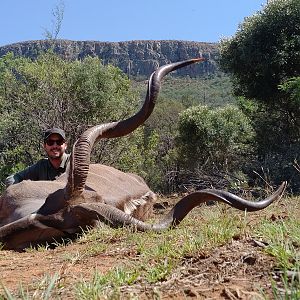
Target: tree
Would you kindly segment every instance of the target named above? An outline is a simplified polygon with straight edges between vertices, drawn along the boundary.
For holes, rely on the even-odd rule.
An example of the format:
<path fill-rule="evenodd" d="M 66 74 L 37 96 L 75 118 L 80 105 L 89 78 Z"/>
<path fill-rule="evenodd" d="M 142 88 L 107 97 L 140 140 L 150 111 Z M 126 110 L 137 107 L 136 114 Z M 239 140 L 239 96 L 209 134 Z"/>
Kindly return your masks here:
<path fill-rule="evenodd" d="M 234 80 L 235 93 L 239 96 L 243 96 L 249 99 L 255 99 L 263 102 L 272 103 L 283 100 L 282 95 L 278 89 L 279 84 L 283 83 L 290 78 L 300 75 L 300 2 L 297 0 L 277 0 L 269 3 L 264 9 L 252 16 L 247 18 L 240 26 L 236 34 L 232 38 L 221 41 L 220 48 L 221 54 L 220 63 L 223 70 L 230 72 Z"/>
<path fill-rule="evenodd" d="M 243 21 L 236 34 L 232 38 L 221 41 L 220 46 L 221 57 L 220 63 L 223 70 L 230 73 L 232 77 L 235 95 L 240 96 L 240 106 L 243 111 L 251 120 L 256 132 L 257 156 L 257 168 L 262 167 L 269 170 L 270 176 L 274 181 L 289 180 L 295 191 L 300 188 L 299 179 L 292 165 L 294 160 L 297 159 L 300 145 L 300 108 L 297 94 L 300 72 L 300 0 L 277 0 L 269 2 L 261 11 Z"/>
<path fill-rule="evenodd" d="M 175 137 L 178 132 L 179 113 L 184 110 L 184 106 L 177 100 L 170 100 L 170 98 L 160 97 L 154 111 L 145 125 L 145 146 L 147 150 L 147 159 L 144 160 L 147 165 L 144 169 L 148 171 L 149 176 L 151 171 L 151 178 L 149 178 L 147 182 L 151 182 L 154 186 L 162 192 L 167 193 L 174 192 L 177 188 L 175 181 L 175 177 L 177 176 L 177 164 L 175 144 Z"/>
<path fill-rule="evenodd" d="M 52 15 L 53 19 L 51 20 L 52 24 L 52 26 L 51 30 L 45 29 L 44 30 L 44 34 L 46 38 L 47 39 L 51 40 L 55 40 L 57 39 L 60 32 L 63 20 L 64 15 L 65 5 L 63 1 L 60 1 L 55 7 L 52 11 Z"/>
<path fill-rule="evenodd" d="M 0 174 L 2 179 L 11 173 L 31 164 L 39 158 L 42 152 L 40 143 L 42 130 L 52 126 L 58 126 L 66 131 L 70 146 L 88 126 L 125 118 L 132 114 L 138 109 L 139 99 L 131 88 L 129 79 L 117 68 L 110 65 L 104 67 L 98 58 L 87 58 L 81 61 L 65 61 L 53 53 L 49 52 L 39 56 L 37 60 L 33 61 L 23 58 L 16 58 L 11 53 L 0 59 L 0 158 Z M 126 170 L 137 171 L 138 167 L 143 162 L 129 163 L 125 156 L 132 157 L 132 152 L 143 151 L 142 147 L 137 147 L 138 142 L 142 145 L 142 132 L 137 132 L 125 138 L 104 141 L 95 148 L 93 159 L 98 162 L 116 165 Z"/>

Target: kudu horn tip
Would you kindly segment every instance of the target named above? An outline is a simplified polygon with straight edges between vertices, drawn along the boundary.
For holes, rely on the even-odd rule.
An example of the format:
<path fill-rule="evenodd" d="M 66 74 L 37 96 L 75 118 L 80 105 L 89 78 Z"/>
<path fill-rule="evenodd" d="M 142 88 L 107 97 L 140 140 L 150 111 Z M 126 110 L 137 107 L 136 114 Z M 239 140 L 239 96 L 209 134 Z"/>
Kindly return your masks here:
<path fill-rule="evenodd" d="M 283 181 L 280 187 L 281 191 L 281 195 L 283 195 L 286 189 L 288 183 L 286 182 L 288 181 Z"/>
<path fill-rule="evenodd" d="M 203 57 L 199 57 L 197 58 L 196 58 L 191 59 L 195 62 L 208 61 L 208 59 Z"/>

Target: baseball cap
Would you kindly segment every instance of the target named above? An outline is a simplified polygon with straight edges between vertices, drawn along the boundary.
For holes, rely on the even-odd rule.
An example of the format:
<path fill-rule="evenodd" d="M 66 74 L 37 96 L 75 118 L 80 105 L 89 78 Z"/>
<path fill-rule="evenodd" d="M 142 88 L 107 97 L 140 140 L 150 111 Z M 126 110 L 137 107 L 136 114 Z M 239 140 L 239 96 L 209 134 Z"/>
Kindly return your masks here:
<path fill-rule="evenodd" d="M 53 127 L 55 128 L 50 128 L 45 131 L 44 132 L 44 141 L 48 139 L 51 134 L 59 134 L 64 140 L 66 139 L 65 134 L 65 133 L 62 129 L 58 128 Z"/>

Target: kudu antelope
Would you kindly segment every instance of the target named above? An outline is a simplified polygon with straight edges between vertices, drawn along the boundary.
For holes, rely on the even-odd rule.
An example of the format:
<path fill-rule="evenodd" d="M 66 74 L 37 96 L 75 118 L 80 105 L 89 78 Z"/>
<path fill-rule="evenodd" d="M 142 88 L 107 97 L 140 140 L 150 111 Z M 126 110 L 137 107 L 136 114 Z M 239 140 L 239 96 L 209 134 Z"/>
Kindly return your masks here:
<path fill-rule="evenodd" d="M 95 226 L 100 222 L 104 222 L 113 226 L 134 225 L 136 229 L 144 231 L 148 230 L 159 231 L 178 225 L 192 209 L 202 203 L 211 200 L 224 202 L 240 210 L 255 211 L 266 207 L 281 196 L 285 188 L 286 183 L 282 184 L 275 193 L 268 198 L 258 202 L 247 201 L 225 191 L 210 189 L 194 192 L 180 200 L 168 214 L 158 224 L 148 224 L 144 222 L 150 215 L 155 199 L 155 195 L 149 188 L 142 178 L 136 175 L 124 173 L 114 168 L 98 164 L 90 164 L 90 155 L 94 144 L 102 138 L 112 138 L 124 136 L 135 130 L 139 126 L 149 117 L 152 112 L 159 93 L 162 78 L 171 71 L 204 60 L 200 58 L 166 65 L 159 68 L 152 74 L 149 80 L 146 98 L 142 107 L 136 114 L 125 120 L 98 125 L 86 130 L 79 138 L 73 147 L 70 164 L 68 172 L 54 181 L 25 181 L 8 187 L 0 199 L 0 241 L 6 249 L 21 250 L 29 246 L 52 241 L 81 231 L 91 226 Z"/>

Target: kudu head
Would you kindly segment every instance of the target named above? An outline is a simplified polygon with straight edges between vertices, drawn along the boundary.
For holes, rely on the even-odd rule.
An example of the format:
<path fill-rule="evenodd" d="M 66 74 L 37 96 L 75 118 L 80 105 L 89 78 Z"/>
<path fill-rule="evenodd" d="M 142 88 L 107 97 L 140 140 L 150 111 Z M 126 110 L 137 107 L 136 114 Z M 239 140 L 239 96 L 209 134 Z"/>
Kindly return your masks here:
<path fill-rule="evenodd" d="M 89 170 L 91 152 L 95 143 L 104 138 L 112 138 L 121 137 L 131 133 L 146 121 L 153 111 L 158 97 L 163 77 L 175 70 L 195 63 L 207 60 L 201 57 L 180 62 L 173 63 L 162 66 L 152 73 L 149 79 L 146 96 L 143 104 L 140 110 L 135 114 L 127 119 L 119 121 L 97 125 L 84 131 L 73 146 L 70 161 L 69 167 L 67 171 L 67 183 L 64 189 L 58 190 L 48 196 L 43 206 L 40 208 L 39 213 L 46 214 L 53 213 L 69 205 L 77 204 L 82 202 L 86 202 L 86 198 L 97 197 L 97 194 L 92 191 L 85 190 L 85 185 Z"/>
<path fill-rule="evenodd" d="M 175 70 L 197 62 L 205 61 L 205 58 L 198 58 L 165 65 L 157 69 L 150 77 L 148 84 L 146 97 L 142 107 L 136 114 L 129 118 L 124 120 L 115 122 L 98 125 L 88 129 L 79 138 L 74 145 L 70 160 L 70 166 L 67 185 L 65 189 L 64 196 L 66 203 L 73 203 L 83 193 L 89 169 L 91 151 L 95 143 L 96 142 L 103 138 L 112 138 L 124 136 L 130 133 L 144 123 L 151 114 L 156 103 L 161 85 L 162 78 L 171 72 Z"/>
<path fill-rule="evenodd" d="M 145 122 L 152 112 L 159 94 L 162 78 L 170 72 L 182 67 L 205 60 L 204 57 L 181 62 L 168 64 L 157 69 L 150 77 L 146 97 L 142 107 L 136 114 L 125 120 L 98 125 L 87 129 L 74 144 L 71 156 L 69 169 L 66 176 L 68 181 L 47 183 L 29 182 L 25 183 L 34 199 L 38 198 L 37 193 L 42 189 L 49 189 L 49 193 L 45 192 L 39 209 L 24 216 L 4 223 L 0 230 L 0 242 L 4 243 L 7 249 L 22 249 L 29 245 L 52 240 L 53 238 L 64 237 L 66 233 L 76 233 L 87 227 L 96 225 L 99 220 L 113 226 L 133 225 L 139 230 L 150 230 L 159 231 L 179 224 L 192 209 L 200 204 L 210 200 L 223 202 L 240 210 L 254 211 L 263 209 L 282 196 L 286 186 L 286 181 L 269 197 L 257 202 L 248 201 L 227 192 L 213 189 L 198 191 L 188 195 L 179 201 L 169 213 L 158 224 L 150 224 L 144 223 L 142 218 L 137 218 L 118 207 L 99 199 L 99 193 L 85 186 L 88 178 L 91 152 L 95 143 L 103 138 L 112 138 L 119 137 L 129 134 Z M 30 187 L 35 185 L 41 188 L 34 193 Z M 145 183 L 145 194 L 153 193 Z M 19 199 L 21 204 L 19 208 L 24 209 L 22 199 Z M 9 220 L 9 208 L 7 210 L 7 220 Z M 121 171 L 114 169 L 114 175 Z M 122 178 L 128 175 L 122 172 Z M 112 189 L 118 188 L 114 184 Z M 19 188 L 20 187 L 15 187 L 17 193 Z M 106 174 L 107 169 L 103 172 Z"/>

